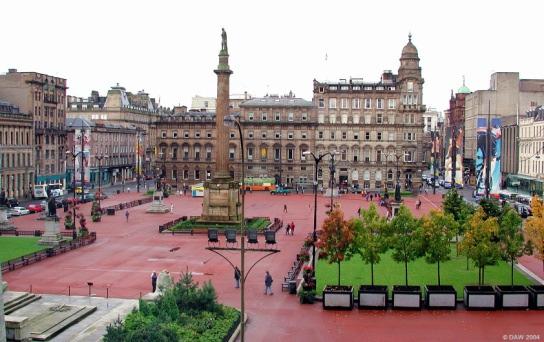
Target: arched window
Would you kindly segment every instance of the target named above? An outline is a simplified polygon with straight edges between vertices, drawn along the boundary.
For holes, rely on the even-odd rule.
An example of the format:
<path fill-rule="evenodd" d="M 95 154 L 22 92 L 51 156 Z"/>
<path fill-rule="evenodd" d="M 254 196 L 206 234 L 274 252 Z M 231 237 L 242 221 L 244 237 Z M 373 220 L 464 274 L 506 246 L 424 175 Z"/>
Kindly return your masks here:
<path fill-rule="evenodd" d="M 388 181 L 392 181 L 393 179 L 393 172 L 390 168 L 387 173 L 387 177 Z"/>

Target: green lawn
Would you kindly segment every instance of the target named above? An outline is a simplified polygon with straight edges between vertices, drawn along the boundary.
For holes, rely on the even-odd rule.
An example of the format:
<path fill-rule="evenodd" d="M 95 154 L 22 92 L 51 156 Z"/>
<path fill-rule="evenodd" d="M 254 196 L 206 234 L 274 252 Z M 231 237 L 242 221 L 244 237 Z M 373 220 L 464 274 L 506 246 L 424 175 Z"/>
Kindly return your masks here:
<path fill-rule="evenodd" d="M 478 269 L 474 267 L 470 260 L 469 265 L 469 270 L 466 269 L 466 256 L 455 257 L 455 247 L 452 246 L 452 260 L 441 264 L 441 285 L 454 285 L 457 292 L 458 298 L 462 298 L 464 285 L 478 285 Z M 380 263 L 374 266 L 374 284 L 379 285 L 390 285 L 389 292 L 393 285 L 405 285 L 404 263 L 395 263 L 388 252 L 382 256 Z M 341 264 L 341 285 L 354 285 L 354 291 L 358 291 L 359 285 L 370 285 L 370 265 L 364 264 L 358 255 Z M 421 258 L 408 264 L 408 285 L 437 285 L 437 269 L 436 264 L 428 264 Z M 325 285 L 337 285 L 338 264 L 330 264 L 325 260 L 319 260 L 316 267 L 317 289 L 321 292 Z M 491 285 L 510 285 L 510 264 L 502 261 L 497 265 L 485 267 L 485 283 Z M 518 271 L 514 269 L 514 284 L 519 285 L 535 284 Z"/>
<path fill-rule="evenodd" d="M 38 244 L 39 237 L 10 237 L 0 236 L 0 262 L 4 262 L 8 260 L 22 256 L 31 253 L 42 250 L 48 248 Z"/>

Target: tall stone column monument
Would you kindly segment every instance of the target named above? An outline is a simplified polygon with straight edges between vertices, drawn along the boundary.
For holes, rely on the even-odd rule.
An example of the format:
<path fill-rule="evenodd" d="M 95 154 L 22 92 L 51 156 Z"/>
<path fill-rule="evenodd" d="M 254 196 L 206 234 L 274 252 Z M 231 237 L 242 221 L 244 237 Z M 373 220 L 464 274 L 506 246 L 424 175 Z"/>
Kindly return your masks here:
<path fill-rule="evenodd" d="M 227 35 L 224 29 L 222 29 L 222 40 L 221 49 L 219 55 L 219 63 L 218 68 L 214 71 L 217 75 L 216 123 L 216 142 L 215 154 L 216 172 L 212 180 L 205 182 L 204 188 L 203 210 L 201 220 L 211 222 L 238 222 L 240 217 L 240 187 L 239 182 L 230 177 L 228 158 L 229 138 L 229 128 L 224 125 L 224 117 L 229 115 L 229 84 L 231 72 L 228 62 L 229 57 L 227 43 Z"/>

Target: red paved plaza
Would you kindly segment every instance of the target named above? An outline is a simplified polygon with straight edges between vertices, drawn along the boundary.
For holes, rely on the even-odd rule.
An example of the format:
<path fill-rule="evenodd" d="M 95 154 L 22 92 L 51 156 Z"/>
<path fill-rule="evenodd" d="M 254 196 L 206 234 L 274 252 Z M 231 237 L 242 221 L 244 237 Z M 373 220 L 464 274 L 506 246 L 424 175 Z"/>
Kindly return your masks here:
<path fill-rule="evenodd" d="M 246 216 L 265 216 L 282 218 L 285 222 L 292 221 L 296 224 L 295 236 L 285 236 L 282 231 L 278 235 L 278 247 L 282 252 L 265 259 L 257 265 L 249 276 L 246 285 L 246 307 L 249 317 L 246 334 L 248 341 L 271 341 L 281 339 L 292 341 L 356 341 L 360 340 L 385 341 L 399 340 L 408 341 L 504 341 L 503 336 L 519 334 L 538 334 L 544 339 L 544 311 L 521 311 L 471 312 L 461 309 L 454 311 L 432 311 L 424 310 L 416 312 L 388 311 L 324 311 L 319 303 L 315 305 L 300 305 L 297 297 L 281 291 L 281 283 L 303 242 L 304 237 L 312 230 L 313 210 L 313 194 L 274 196 L 255 192 L 246 196 Z M 150 291 L 150 271 L 168 269 L 177 278 L 181 271 L 190 270 L 198 283 L 211 279 L 217 291 L 220 302 L 239 308 L 239 289 L 234 288 L 233 272 L 228 263 L 207 249 L 207 236 L 201 236 L 158 234 L 158 225 L 184 215 L 200 215 L 202 198 L 174 197 L 165 200 L 167 205 L 174 204 L 174 214 L 145 214 L 146 205 L 131 208 L 128 223 L 122 211 L 113 216 L 104 216 L 100 223 L 89 222 L 90 230 L 97 232 L 98 239 L 95 244 L 4 274 L 11 290 L 29 291 L 30 286 L 35 293 L 68 294 L 69 286 L 72 294 L 85 295 L 88 291 L 86 282 L 95 283 L 92 292 L 98 296 L 105 296 L 107 287 L 111 297 L 133 298 Z M 368 207 L 368 202 L 355 195 L 346 195 L 339 200 L 347 217 L 354 216 L 359 206 Z M 406 199 L 405 203 L 418 215 L 440 205 L 440 195 L 421 196 L 423 204 L 421 210 L 415 210 L 415 198 Z M 22 230 L 43 228 L 43 221 L 36 221 L 37 214 L 14 219 L 14 223 Z M 274 296 L 264 296 L 264 273 L 268 269 L 274 278 Z M 103 206 L 136 198 L 139 194 L 125 193 L 104 201 Z M 318 196 L 318 224 L 324 219 L 325 205 L 331 199 Z M 542 268 L 531 258 L 526 258 L 528 268 L 542 277 Z M 247 260 L 250 265 L 263 254 L 247 253 Z M 239 265 L 239 253 L 232 252 L 231 260 Z M 85 213 L 90 214 L 90 203 L 80 207 Z M 288 208 L 288 213 L 283 213 L 284 203 Z M 170 252 L 175 246 L 180 248 Z"/>

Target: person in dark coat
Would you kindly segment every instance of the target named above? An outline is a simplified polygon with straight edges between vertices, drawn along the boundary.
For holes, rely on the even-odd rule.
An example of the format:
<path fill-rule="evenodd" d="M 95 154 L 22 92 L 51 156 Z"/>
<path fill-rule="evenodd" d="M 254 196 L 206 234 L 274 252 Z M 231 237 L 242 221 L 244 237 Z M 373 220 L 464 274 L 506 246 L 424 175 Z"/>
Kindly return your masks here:
<path fill-rule="evenodd" d="M 158 276 L 156 272 L 154 270 L 151 275 L 152 292 L 155 292 L 156 290 L 157 280 Z"/>
<path fill-rule="evenodd" d="M 235 288 L 239 288 L 240 286 L 241 272 L 240 270 L 236 265 L 234 273 L 235 284 Z"/>
<path fill-rule="evenodd" d="M 266 271 L 265 280 L 265 290 L 264 294 L 267 295 L 267 294 L 272 295 L 273 295 L 272 289 L 271 285 L 272 286 L 273 281 L 272 277 L 269 272 L 270 271 Z"/>

